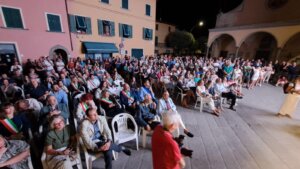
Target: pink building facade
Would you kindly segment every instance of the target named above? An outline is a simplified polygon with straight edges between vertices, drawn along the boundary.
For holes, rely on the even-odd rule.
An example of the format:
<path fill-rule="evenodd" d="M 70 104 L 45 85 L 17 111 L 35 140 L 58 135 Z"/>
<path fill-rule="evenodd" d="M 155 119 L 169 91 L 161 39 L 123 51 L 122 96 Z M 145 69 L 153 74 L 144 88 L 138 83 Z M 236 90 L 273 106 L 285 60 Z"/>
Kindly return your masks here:
<path fill-rule="evenodd" d="M 42 56 L 48 56 L 52 57 L 58 53 L 62 55 L 64 59 L 68 59 L 68 57 L 72 56 L 72 44 L 69 30 L 67 12 L 67 7 L 64 0 L 46 0 L 48 1 L 32 0 L 21 1 L 15 0 L 1 0 L 0 5 L 0 54 L 2 61 L 9 63 L 14 57 L 22 63 L 25 63 L 27 59 L 36 59 Z"/>

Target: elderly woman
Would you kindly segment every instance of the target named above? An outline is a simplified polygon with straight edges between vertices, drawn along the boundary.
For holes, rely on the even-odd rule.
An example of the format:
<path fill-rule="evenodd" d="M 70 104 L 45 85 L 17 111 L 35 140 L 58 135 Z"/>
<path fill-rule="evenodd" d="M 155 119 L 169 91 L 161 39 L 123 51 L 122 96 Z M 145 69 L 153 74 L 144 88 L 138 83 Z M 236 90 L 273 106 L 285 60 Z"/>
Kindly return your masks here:
<path fill-rule="evenodd" d="M 298 77 L 295 81 L 294 83 L 289 83 L 289 87 L 285 90 L 287 90 L 286 92 L 288 93 L 283 104 L 282 105 L 278 114 L 278 116 L 286 116 L 291 118 L 296 109 L 298 103 L 300 99 L 300 77 Z"/>
<path fill-rule="evenodd" d="M 29 145 L 25 142 L 20 140 L 7 140 L 2 136 L 0 134 L 0 168 L 20 169 L 29 169 L 28 162 L 28 158 L 30 155 Z"/>
<path fill-rule="evenodd" d="M 55 115 L 51 117 L 50 122 L 50 130 L 47 134 L 45 147 L 46 155 L 47 153 L 46 161 L 50 169 L 67 169 L 72 168 L 72 164 L 76 163 L 77 158 L 76 158 L 75 154 L 76 147 L 77 145 L 75 133 L 71 128 L 70 126 L 66 125 L 65 126 L 64 118 L 59 115 Z"/>
<path fill-rule="evenodd" d="M 203 102 L 208 104 L 210 108 L 213 112 L 214 115 L 219 116 L 220 110 L 215 107 L 214 101 L 211 94 L 209 94 L 208 90 L 207 92 L 205 85 L 204 87 L 204 83 L 201 79 L 197 84 L 196 93 L 197 97 L 201 97 L 203 101 Z"/>

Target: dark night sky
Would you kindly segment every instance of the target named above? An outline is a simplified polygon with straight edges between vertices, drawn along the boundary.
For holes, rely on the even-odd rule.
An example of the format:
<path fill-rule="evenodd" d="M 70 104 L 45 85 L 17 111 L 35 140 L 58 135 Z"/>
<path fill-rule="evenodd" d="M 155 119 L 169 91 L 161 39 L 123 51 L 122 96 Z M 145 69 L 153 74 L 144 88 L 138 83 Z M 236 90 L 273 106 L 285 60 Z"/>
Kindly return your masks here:
<path fill-rule="evenodd" d="M 178 29 L 183 30 L 189 31 L 193 28 L 192 32 L 197 39 L 200 36 L 208 36 L 208 29 L 215 28 L 216 15 L 220 12 L 218 11 L 226 12 L 232 9 L 240 4 L 243 0 L 184 0 L 186 1 L 178 0 L 157 0 L 157 7 L 156 16 L 158 21 L 169 23 L 176 25 Z M 204 21 L 204 26 L 200 28 L 200 26 L 192 27 L 199 23 L 200 20 Z"/>

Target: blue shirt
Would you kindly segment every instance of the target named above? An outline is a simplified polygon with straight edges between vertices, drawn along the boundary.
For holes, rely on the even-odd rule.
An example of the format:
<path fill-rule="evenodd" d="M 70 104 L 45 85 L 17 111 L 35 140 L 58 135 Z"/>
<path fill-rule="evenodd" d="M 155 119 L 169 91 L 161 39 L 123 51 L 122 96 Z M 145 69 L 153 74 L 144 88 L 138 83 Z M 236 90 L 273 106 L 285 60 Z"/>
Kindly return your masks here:
<path fill-rule="evenodd" d="M 99 127 L 97 124 L 97 121 L 93 124 L 94 132 L 95 133 L 92 139 L 93 140 L 95 140 L 100 139 L 101 135 Z"/>
<path fill-rule="evenodd" d="M 56 98 L 58 103 L 67 104 L 68 106 L 68 97 L 66 93 L 67 92 L 65 92 L 61 89 L 57 92 L 51 92 L 51 95 L 54 95 Z"/>

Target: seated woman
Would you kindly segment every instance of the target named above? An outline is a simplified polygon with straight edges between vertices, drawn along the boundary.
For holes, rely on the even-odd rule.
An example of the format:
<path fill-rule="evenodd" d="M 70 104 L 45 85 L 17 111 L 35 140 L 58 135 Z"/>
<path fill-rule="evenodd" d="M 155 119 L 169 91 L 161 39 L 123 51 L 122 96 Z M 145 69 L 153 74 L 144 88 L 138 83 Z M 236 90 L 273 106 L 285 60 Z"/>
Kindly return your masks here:
<path fill-rule="evenodd" d="M 300 77 L 298 77 L 293 83 L 289 83 L 287 89 L 286 87 L 285 92 L 287 92 L 285 99 L 285 100 L 282 105 L 279 111 L 278 116 L 286 116 L 290 118 L 292 118 L 294 114 L 300 99 Z"/>
<path fill-rule="evenodd" d="M 28 162 L 28 158 L 30 155 L 30 150 L 29 146 L 25 141 L 17 140 L 7 140 L 2 136 L 0 134 L 0 168 L 22 169 L 29 169 Z"/>
<path fill-rule="evenodd" d="M 144 97 L 144 101 L 140 103 L 141 104 L 137 106 L 136 117 L 136 121 L 139 126 L 143 127 L 147 130 L 149 131 L 154 130 L 154 128 L 161 122 L 154 121 L 155 117 L 155 113 L 154 115 L 151 111 L 154 109 L 156 109 L 156 104 L 153 102 L 149 102 L 152 100 L 150 94 L 146 94 Z"/>
<path fill-rule="evenodd" d="M 2 116 L 0 120 L 0 134 L 3 136 L 8 139 L 29 139 L 28 129 L 30 128 L 30 124 L 25 115 L 25 114 L 16 115 L 15 113 L 15 109 L 13 105 L 14 104 L 8 103 L 4 105 L 2 109 L 3 114 L 1 114 Z"/>
<path fill-rule="evenodd" d="M 89 93 L 87 93 L 81 96 L 80 101 L 77 106 L 76 112 L 75 115 L 76 113 L 76 118 L 78 122 L 83 120 L 86 116 L 86 110 L 89 108 L 93 108 L 97 109 L 97 107 L 94 101 L 93 100 L 93 95 Z"/>
<path fill-rule="evenodd" d="M 45 143 L 45 151 L 47 155 L 46 159 L 46 163 L 47 163 L 49 168 L 52 169 L 67 169 L 72 168 L 72 164 L 76 164 L 77 160 L 76 155 L 76 149 L 77 145 L 76 134 L 71 128 L 69 125 L 65 125 L 64 118 L 59 115 L 55 115 L 51 117 L 50 122 L 50 130 L 47 134 Z"/>
<path fill-rule="evenodd" d="M 219 114 L 221 111 L 215 107 L 214 101 L 211 94 L 209 94 L 208 90 L 207 92 L 205 85 L 204 87 L 204 83 L 201 79 L 197 84 L 196 93 L 197 97 L 201 97 L 204 103 L 207 103 L 213 112 L 214 115 L 219 116 Z"/>
<path fill-rule="evenodd" d="M 116 115 L 124 112 L 124 110 L 122 110 L 119 106 L 119 105 L 116 100 L 112 97 L 110 95 L 108 91 L 107 90 L 103 90 L 105 91 L 102 91 L 102 95 L 100 103 L 102 108 L 105 110 L 106 114 L 106 116 L 110 117 L 114 117 Z"/>

